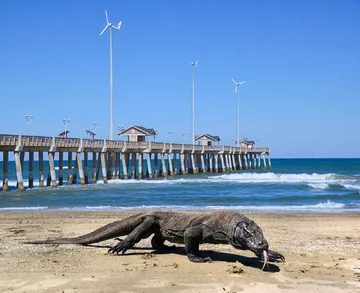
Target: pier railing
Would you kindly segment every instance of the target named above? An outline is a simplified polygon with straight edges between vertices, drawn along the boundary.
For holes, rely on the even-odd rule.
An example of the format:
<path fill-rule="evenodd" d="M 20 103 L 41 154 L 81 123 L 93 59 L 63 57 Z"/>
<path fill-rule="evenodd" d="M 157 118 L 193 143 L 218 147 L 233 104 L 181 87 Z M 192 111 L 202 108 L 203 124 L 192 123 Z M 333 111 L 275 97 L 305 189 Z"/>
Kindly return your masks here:
<path fill-rule="evenodd" d="M 100 151 L 104 149 L 108 151 L 119 152 L 125 151 L 150 152 L 154 151 L 159 152 L 174 152 L 213 153 L 219 153 L 223 152 L 237 154 L 245 154 L 249 153 L 256 154 L 270 154 L 270 148 L 256 148 L 236 147 L 216 145 L 207 146 L 199 145 L 173 143 L 157 142 L 134 142 L 115 140 L 87 139 L 83 138 L 68 138 L 56 137 L 38 136 L 16 135 L 0 134 L 0 151 L 11 151 L 18 147 L 25 151 L 49 151 L 50 149 L 59 151 L 60 149 L 64 151 L 77 151 L 81 149 L 89 151 Z"/>

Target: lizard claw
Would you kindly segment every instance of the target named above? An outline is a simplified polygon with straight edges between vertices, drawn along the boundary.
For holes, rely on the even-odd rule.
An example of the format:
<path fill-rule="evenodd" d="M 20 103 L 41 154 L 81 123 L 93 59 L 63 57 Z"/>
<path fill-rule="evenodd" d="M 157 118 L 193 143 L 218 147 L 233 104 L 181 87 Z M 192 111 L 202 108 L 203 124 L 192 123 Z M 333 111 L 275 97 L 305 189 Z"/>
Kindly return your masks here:
<path fill-rule="evenodd" d="M 211 262 L 209 263 L 213 262 L 211 258 L 209 257 L 207 257 L 203 258 L 197 255 L 191 254 L 193 253 L 188 253 L 187 255 L 189 260 L 193 262 L 200 262 L 198 263 Z"/>
<path fill-rule="evenodd" d="M 125 241 L 119 241 L 119 242 L 108 250 L 108 253 L 116 254 L 119 255 L 120 251 L 123 255 L 130 247 L 131 249 L 132 245 Z"/>
<path fill-rule="evenodd" d="M 269 250 L 268 249 L 267 255 L 268 253 L 268 260 L 272 262 L 285 262 L 285 257 L 281 254 L 277 252 Z"/>

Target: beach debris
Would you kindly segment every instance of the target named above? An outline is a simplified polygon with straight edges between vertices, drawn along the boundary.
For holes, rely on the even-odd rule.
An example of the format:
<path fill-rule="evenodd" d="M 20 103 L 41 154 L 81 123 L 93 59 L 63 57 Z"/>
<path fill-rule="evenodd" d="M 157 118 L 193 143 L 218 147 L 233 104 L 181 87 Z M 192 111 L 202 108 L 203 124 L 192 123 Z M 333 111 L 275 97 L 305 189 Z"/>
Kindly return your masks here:
<path fill-rule="evenodd" d="M 231 274 L 240 274 L 244 273 L 244 270 L 240 267 L 238 267 L 234 265 L 232 267 L 231 265 L 231 269 L 230 267 L 227 271 L 228 272 Z"/>
<path fill-rule="evenodd" d="M 268 255 L 266 250 L 263 250 L 264 263 L 262 268 L 262 272 L 264 269 L 266 265 L 267 268 L 269 272 L 270 270 L 270 268 L 268 262 Z"/>
<path fill-rule="evenodd" d="M 155 257 L 155 255 L 151 253 L 146 253 L 140 258 L 146 259 L 150 259 L 154 257 Z"/>

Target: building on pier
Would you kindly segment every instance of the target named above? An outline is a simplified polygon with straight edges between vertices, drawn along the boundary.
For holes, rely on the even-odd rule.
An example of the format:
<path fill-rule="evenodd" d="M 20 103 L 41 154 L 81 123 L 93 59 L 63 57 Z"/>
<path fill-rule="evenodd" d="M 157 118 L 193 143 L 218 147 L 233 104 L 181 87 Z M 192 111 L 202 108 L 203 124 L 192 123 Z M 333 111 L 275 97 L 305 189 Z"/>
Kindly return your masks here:
<path fill-rule="evenodd" d="M 195 139 L 195 141 L 200 142 L 200 144 L 206 146 L 210 146 L 214 144 L 212 143 L 218 142 L 219 144 L 220 140 L 220 138 L 221 137 L 208 134 L 204 134 L 197 136 Z"/>
<path fill-rule="evenodd" d="M 58 134 L 58 136 L 63 138 L 67 138 L 69 131 L 67 130 L 68 131 L 64 131 Z"/>
<path fill-rule="evenodd" d="M 249 149 L 253 148 L 253 147 L 255 143 L 255 141 L 251 141 L 246 139 L 248 138 L 244 138 L 240 143 L 240 147 L 244 147 Z"/>
<path fill-rule="evenodd" d="M 155 141 L 155 136 L 157 135 L 157 131 L 155 129 L 151 128 L 146 128 L 142 126 L 137 126 L 133 125 L 129 127 L 120 131 L 118 134 L 120 137 L 123 136 L 127 136 L 129 142 L 145 142 L 146 140 L 145 138 L 148 136 L 153 136 Z"/>
<path fill-rule="evenodd" d="M 85 132 L 88 138 L 93 139 L 95 139 L 96 133 L 93 132 L 89 130 L 85 130 Z"/>

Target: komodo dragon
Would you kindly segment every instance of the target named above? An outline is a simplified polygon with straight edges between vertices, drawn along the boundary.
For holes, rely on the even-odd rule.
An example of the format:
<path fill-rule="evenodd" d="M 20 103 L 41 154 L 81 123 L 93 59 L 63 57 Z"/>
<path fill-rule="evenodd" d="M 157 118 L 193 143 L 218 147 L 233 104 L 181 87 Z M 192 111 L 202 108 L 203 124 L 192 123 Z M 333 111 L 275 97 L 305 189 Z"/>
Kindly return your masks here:
<path fill-rule="evenodd" d="M 199 243 L 225 244 L 229 244 L 237 249 L 244 250 L 250 250 L 258 257 L 264 260 L 264 268 L 268 261 L 285 261 L 285 257 L 281 254 L 268 249 L 268 243 L 263 234 L 262 230 L 257 224 L 240 213 L 231 211 L 200 212 L 149 211 L 133 215 L 123 220 L 116 221 L 85 235 L 73 238 L 63 238 L 51 240 L 33 241 L 26 243 L 35 244 L 77 244 L 86 245 L 102 241 L 116 237 L 127 235 L 127 237 L 123 240 L 115 238 L 120 241 L 108 250 L 109 253 L 123 254 L 129 249 L 142 239 L 148 238 L 150 235 L 154 234 L 151 241 L 152 247 L 156 249 L 166 248 L 163 241 L 167 240 L 170 242 L 184 244 L 188 259 L 193 262 L 207 262 L 212 260 L 208 257 L 204 258 L 199 255 Z"/>

